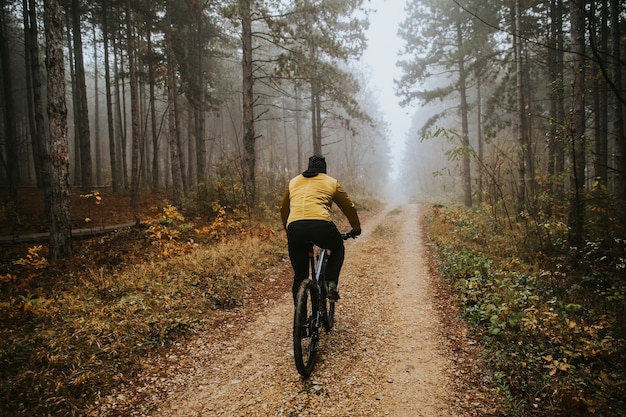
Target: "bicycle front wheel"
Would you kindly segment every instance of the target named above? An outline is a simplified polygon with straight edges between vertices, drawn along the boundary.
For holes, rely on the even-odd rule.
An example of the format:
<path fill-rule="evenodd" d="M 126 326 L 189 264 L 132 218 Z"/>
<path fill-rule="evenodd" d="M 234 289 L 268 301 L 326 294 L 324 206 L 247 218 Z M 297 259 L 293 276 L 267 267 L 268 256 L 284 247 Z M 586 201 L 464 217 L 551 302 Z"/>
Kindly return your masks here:
<path fill-rule="evenodd" d="M 319 338 L 318 328 L 316 326 L 316 320 L 318 303 L 318 299 L 317 291 L 314 284 L 311 279 L 306 279 L 301 283 L 296 299 L 296 303 L 294 315 L 294 327 L 293 331 L 294 351 L 294 357 L 297 370 L 304 378 L 308 378 L 312 371 L 316 356 L 316 351 Z"/>

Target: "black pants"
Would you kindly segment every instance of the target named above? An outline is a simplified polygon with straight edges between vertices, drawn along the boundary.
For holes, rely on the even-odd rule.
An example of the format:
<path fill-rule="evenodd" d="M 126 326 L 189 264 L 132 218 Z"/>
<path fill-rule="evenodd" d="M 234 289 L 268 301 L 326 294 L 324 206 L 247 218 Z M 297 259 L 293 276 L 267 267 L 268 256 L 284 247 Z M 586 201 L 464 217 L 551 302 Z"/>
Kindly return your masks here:
<path fill-rule="evenodd" d="M 290 223 L 287 230 L 288 246 L 289 256 L 294 272 L 294 280 L 292 289 L 294 301 L 301 282 L 307 278 L 309 270 L 308 255 L 307 247 L 305 242 L 312 241 L 315 245 L 330 250 L 331 254 L 328 260 L 325 277 L 327 281 L 337 283 L 341 268 L 344 260 L 345 252 L 344 243 L 340 233 L 333 222 L 318 220 L 302 220 Z"/>

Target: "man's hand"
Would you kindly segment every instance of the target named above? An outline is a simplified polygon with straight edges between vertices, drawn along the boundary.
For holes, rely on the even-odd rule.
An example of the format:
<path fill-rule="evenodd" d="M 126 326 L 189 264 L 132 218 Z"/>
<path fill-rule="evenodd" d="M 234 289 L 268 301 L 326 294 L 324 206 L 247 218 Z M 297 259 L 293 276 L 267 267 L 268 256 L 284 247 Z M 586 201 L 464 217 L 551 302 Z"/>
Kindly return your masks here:
<path fill-rule="evenodd" d="M 349 233 L 350 237 L 354 238 L 360 235 L 361 235 L 362 231 L 360 229 L 358 230 L 351 230 Z"/>

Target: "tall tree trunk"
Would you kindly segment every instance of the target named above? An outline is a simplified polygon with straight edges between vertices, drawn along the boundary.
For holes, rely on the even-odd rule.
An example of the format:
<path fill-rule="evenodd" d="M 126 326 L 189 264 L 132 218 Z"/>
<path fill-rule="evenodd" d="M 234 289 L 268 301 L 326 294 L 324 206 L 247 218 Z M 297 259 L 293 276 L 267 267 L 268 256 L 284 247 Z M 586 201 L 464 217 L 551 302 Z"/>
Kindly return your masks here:
<path fill-rule="evenodd" d="M 197 179 L 198 183 L 202 183 L 205 181 L 206 177 L 207 164 L 206 163 L 207 153 L 205 139 L 205 127 L 206 123 L 204 109 L 204 101 L 202 101 L 199 109 L 194 110 L 195 118 L 195 128 L 196 148 L 197 156 L 196 160 L 197 166 Z"/>
<path fill-rule="evenodd" d="M 555 153 L 556 157 L 555 162 L 555 174 L 557 178 L 564 178 L 566 173 L 565 159 L 567 135 L 564 131 L 563 127 L 565 123 L 565 105 L 565 80 L 564 76 L 565 68 L 565 42 L 563 17 L 565 13 L 564 0 L 556 0 L 557 14 L 557 41 L 556 64 L 558 76 L 556 84 L 557 84 L 557 126 L 559 126 L 557 137 Z M 565 197 L 565 182 L 561 180 L 556 183 L 555 195 L 558 201 L 563 201 Z"/>
<path fill-rule="evenodd" d="M 524 86 L 523 49 L 523 43 L 521 33 L 521 11 L 520 0 L 516 0 L 514 11 L 514 24 L 515 28 L 514 45 L 516 68 L 516 86 L 518 126 L 518 136 L 520 149 L 519 158 L 519 177 L 520 183 L 518 191 L 518 214 L 526 209 L 529 197 L 528 192 L 529 181 L 532 174 L 529 170 L 530 151 L 531 151 L 528 135 L 528 123 L 526 115 L 527 112 L 524 94 L 525 84 Z"/>
<path fill-rule="evenodd" d="M 35 115 L 33 97 L 33 85 L 31 69 L 31 52 L 32 47 L 31 34 L 29 19 L 29 15 L 28 0 L 22 0 L 22 15 L 24 43 L 24 70 L 26 86 L 27 124 L 27 136 L 30 137 L 30 142 L 32 150 L 33 163 L 35 170 L 35 174 L 37 185 L 41 187 L 41 177 L 40 164 L 38 163 L 40 152 L 39 147 L 40 143 L 37 142 L 37 132 L 35 122 Z"/>
<path fill-rule="evenodd" d="M 550 187 L 554 195 L 553 201 L 558 202 L 562 201 L 564 196 L 564 183 L 561 178 L 564 171 L 564 139 L 563 127 L 565 122 L 564 109 L 563 52 L 564 48 L 563 33 L 563 0 L 550 0 L 550 24 L 548 46 L 548 62 L 549 79 L 551 84 L 550 95 L 550 115 L 551 119 L 548 143 L 548 172 L 550 179 Z"/>
<path fill-rule="evenodd" d="M 296 129 L 297 151 L 297 170 L 301 169 L 303 165 L 302 144 L 302 120 L 301 107 L 300 86 L 298 82 L 296 82 L 295 88 L 296 90 L 295 97 L 296 104 L 295 108 L 296 120 Z"/>
<path fill-rule="evenodd" d="M 471 176 L 470 155 L 469 130 L 467 94 L 467 88 L 466 84 L 467 74 L 465 68 L 465 59 L 463 55 L 460 51 L 462 49 L 463 41 L 462 31 L 460 23 L 457 20 L 457 47 L 459 51 L 458 67 L 459 75 L 460 112 L 461 120 L 461 136 L 462 146 L 464 149 L 462 159 L 462 170 L 464 197 L 464 203 L 466 207 L 472 207 L 472 202 Z"/>
<path fill-rule="evenodd" d="M 205 85 L 204 50 L 202 43 L 206 36 L 203 30 L 204 26 L 203 24 L 204 14 L 202 10 L 195 9 L 194 12 L 196 19 L 197 32 L 195 37 L 197 45 L 196 50 L 196 70 L 197 89 L 197 102 L 194 110 L 196 147 L 197 181 L 202 184 L 206 179 L 207 159 L 207 155 L 205 139 L 205 131 L 206 121 L 205 114 L 206 102 Z"/>
<path fill-rule="evenodd" d="M 131 154 L 131 191 L 130 189 L 131 206 L 135 208 L 138 204 L 139 194 L 139 154 L 140 140 L 138 82 L 136 71 L 135 51 L 134 40 L 134 31 L 132 23 L 131 13 L 130 0 L 126 0 L 126 17 L 127 35 L 128 55 L 130 78 L 131 110 L 132 153 Z"/>
<path fill-rule="evenodd" d="M 15 111 L 15 105 L 13 95 L 13 79 L 11 67 L 10 50 L 9 52 L 10 44 L 7 39 L 6 14 L 6 0 L 0 1 L 0 63 L 2 71 L 2 78 L 4 98 L 4 116 L 2 124 L 4 128 L 4 140 L 6 144 L 7 161 L 6 162 L 6 172 L 10 191 L 13 198 L 17 198 L 17 186 L 20 181 L 20 170 L 18 154 L 18 142 L 15 122 L 16 118 Z"/>
<path fill-rule="evenodd" d="M 99 105 L 100 101 L 99 84 L 99 63 L 96 36 L 96 27 L 94 23 L 92 26 L 92 30 L 94 46 L 93 50 L 94 52 L 94 104 L 94 131 L 94 138 L 96 179 L 96 185 L 103 185 L 102 168 L 101 141 L 100 132 L 100 110 Z"/>
<path fill-rule="evenodd" d="M 183 143 L 183 136 L 181 131 L 182 127 L 182 124 L 180 120 L 182 112 L 180 109 L 179 102 L 180 101 L 176 100 L 178 88 L 176 84 L 174 84 L 174 90 L 175 94 L 173 104 L 175 111 L 174 113 L 176 117 L 176 134 L 175 136 L 178 155 L 178 162 L 180 166 L 182 182 L 182 195 L 184 196 L 188 194 L 189 190 L 189 177 L 185 167 L 186 167 L 185 154 Z"/>
<path fill-rule="evenodd" d="M 74 61 L 76 81 L 77 103 L 78 112 L 75 122 L 79 127 L 79 135 L 77 139 L 80 146 L 81 178 L 81 184 L 83 191 L 89 191 L 93 185 L 92 174 L 91 144 L 86 85 L 81 27 L 81 19 L 80 4 L 79 0 L 72 0 Z"/>
<path fill-rule="evenodd" d="M 484 171 L 484 146 L 483 129 L 482 106 L 482 80 L 481 76 L 482 68 L 477 68 L 475 73 L 476 79 L 477 106 L 476 110 L 477 118 L 477 131 L 478 153 L 478 163 L 479 167 L 478 174 L 478 202 L 482 204 L 484 193 L 483 175 Z"/>
<path fill-rule="evenodd" d="M 292 163 L 291 162 L 291 155 L 289 143 L 290 141 L 290 137 L 287 120 L 288 120 L 288 114 L 286 102 L 287 98 L 283 97 L 281 101 L 282 107 L 282 117 L 284 149 L 284 159 L 285 163 L 281 168 L 285 169 L 287 172 L 291 172 Z"/>
<path fill-rule="evenodd" d="M 139 144 L 140 153 L 139 156 L 139 173 L 140 184 L 148 185 L 148 158 L 147 125 L 149 113 L 146 107 L 150 105 L 146 98 L 146 85 L 143 81 L 142 77 L 137 76 L 138 88 L 139 94 L 138 103 L 139 134 L 140 139 Z M 136 74 L 145 72 L 145 69 L 138 58 L 136 56 L 136 66 L 137 64 Z"/>
<path fill-rule="evenodd" d="M 603 186 L 607 186 L 608 176 L 608 86 L 604 77 L 598 77 L 594 80 L 593 97 L 594 135 L 594 172 L 596 181 Z M 609 9 L 608 4 L 608 0 L 601 0 L 598 5 L 592 0 L 591 10 L 595 10 L 598 6 L 600 9 L 600 21 L 592 14 L 590 25 L 590 35 L 592 44 L 592 48 L 597 48 L 602 57 L 608 56 L 608 41 L 609 37 L 608 28 Z M 603 63 L 595 64 L 593 69 L 594 73 L 600 73 L 600 67 Z"/>
<path fill-rule="evenodd" d="M 613 80 L 615 87 L 615 97 L 613 103 L 614 113 L 613 118 L 617 149 L 617 174 L 615 180 L 615 193 L 622 201 L 626 201 L 626 135 L 624 121 L 624 107 L 623 102 L 624 98 L 623 93 L 624 90 L 622 78 L 623 64 L 623 52 L 621 48 L 622 41 L 621 36 L 621 26 L 623 19 L 619 18 L 623 15 L 622 1 L 618 0 L 611 0 L 611 9 L 612 67 Z"/>
<path fill-rule="evenodd" d="M 81 183 L 82 175 L 81 153 L 80 134 L 80 124 L 77 120 L 79 119 L 79 100 L 78 96 L 74 62 L 75 62 L 74 55 L 73 37 L 71 29 L 72 27 L 72 23 L 70 18 L 71 14 L 66 8 L 65 18 L 66 20 L 67 43 L 70 74 L 70 81 L 72 97 L 72 112 L 74 120 L 73 127 L 74 141 L 73 145 L 74 149 L 73 183 L 76 184 Z"/>
<path fill-rule="evenodd" d="M 110 63 L 109 58 L 108 19 L 109 9 L 109 0 L 102 1 L 102 17 L 104 52 L 105 78 L 106 102 L 108 129 L 109 151 L 110 164 L 112 185 L 112 189 L 114 193 L 118 192 L 120 187 L 120 179 L 117 156 L 116 156 L 115 133 L 113 114 Z"/>
<path fill-rule="evenodd" d="M 116 99 L 115 108 L 116 115 L 115 122 L 119 140 L 116 150 L 116 158 L 118 162 L 118 176 L 120 180 L 120 186 L 124 189 L 128 189 L 128 177 L 126 151 L 127 140 L 126 129 L 125 104 L 125 93 L 123 87 L 124 81 L 122 78 L 120 68 L 123 68 L 123 54 L 119 40 L 120 32 L 116 30 L 116 37 L 113 41 L 114 57 L 114 65 L 115 95 Z"/>
<path fill-rule="evenodd" d="M 243 122 L 244 136 L 243 179 L 246 202 L 248 209 L 255 207 L 256 197 L 255 171 L 256 159 L 254 117 L 254 93 L 253 91 L 254 83 L 252 63 L 252 39 L 251 16 L 251 0 L 239 0 L 242 28 L 242 42 L 243 54 L 242 61 L 243 83 Z"/>
<path fill-rule="evenodd" d="M 38 187 L 43 187 L 43 177 L 45 174 L 42 169 L 44 156 L 47 151 L 45 122 L 42 95 L 41 66 L 39 54 L 39 49 L 36 6 L 35 0 L 29 0 L 28 5 L 28 52 L 30 68 L 26 68 L 30 76 L 32 93 L 28 95 L 32 98 L 32 106 L 29 106 L 34 114 L 34 129 L 32 133 L 33 137 L 32 139 Z M 26 7 L 26 0 L 24 0 L 24 7 Z"/>
<path fill-rule="evenodd" d="M 585 201 L 584 189 L 585 181 L 585 102 L 585 28 L 584 3 L 571 2 L 570 7 L 571 31 L 571 48 L 572 56 L 571 61 L 573 78 L 572 79 L 572 100 L 569 118 L 570 143 L 572 167 L 570 173 L 570 203 L 569 226 L 570 230 L 569 241 L 572 246 L 580 246 L 584 238 L 584 217 Z"/>
<path fill-rule="evenodd" d="M 316 150 L 314 153 L 321 155 L 323 154 L 323 147 L 322 126 L 323 128 L 321 113 L 322 115 L 321 100 L 321 91 L 320 84 L 318 78 L 315 81 L 315 94 L 313 98 L 314 102 L 314 111 L 313 116 L 315 119 L 315 133 L 315 144 Z"/>
<path fill-rule="evenodd" d="M 173 196 L 173 204 L 177 207 L 182 207 L 183 188 L 184 188 L 179 154 L 178 121 L 175 102 L 176 100 L 176 61 L 174 52 L 172 35 L 171 30 L 171 5 L 168 1 L 166 15 L 166 26 L 165 37 L 166 45 L 167 79 L 168 115 L 169 144 L 171 163 L 172 184 Z"/>
<path fill-rule="evenodd" d="M 186 125 L 188 134 L 187 147 L 187 176 L 190 188 L 196 183 L 197 178 L 196 174 L 197 166 L 197 157 L 195 136 L 197 132 L 196 127 L 195 110 L 192 105 L 188 110 L 187 115 L 187 121 Z"/>
<path fill-rule="evenodd" d="M 318 101 L 316 100 L 317 94 L 316 82 L 313 75 L 311 81 L 311 95 L 310 99 L 311 117 L 311 134 L 312 142 L 313 154 L 317 155 L 321 155 L 322 153 L 321 139 L 318 135 L 318 126 L 317 107 Z"/>
<path fill-rule="evenodd" d="M 49 207 L 50 231 L 50 254 L 52 258 L 68 257 L 72 254 L 70 212 L 70 194 L 67 126 L 67 110 L 65 100 L 65 81 L 61 9 L 58 0 L 45 0 L 44 5 L 44 13 L 46 40 L 46 64 L 48 76 L 47 87 L 48 109 L 50 140 L 50 152 L 45 156 L 46 164 L 46 171 L 50 172 L 49 181 L 45 186 L 46 207 Z"/>
<path fill-rule="evenodd" d="M 153 153 L 151 172 L 151 190 L 154 191 L 158 190 L 159 184 L 159 151 L 158 140 L 159 136 L 156 119 L 156 104 L 155 87 L 154 54 L 152 47 L 152 27 L 149 27 L 147 35 L 147 45 L 150 56 L 148 69 L 149 85 L 149 93 L 151 125 L 152 145 L 152 155 Z"/>

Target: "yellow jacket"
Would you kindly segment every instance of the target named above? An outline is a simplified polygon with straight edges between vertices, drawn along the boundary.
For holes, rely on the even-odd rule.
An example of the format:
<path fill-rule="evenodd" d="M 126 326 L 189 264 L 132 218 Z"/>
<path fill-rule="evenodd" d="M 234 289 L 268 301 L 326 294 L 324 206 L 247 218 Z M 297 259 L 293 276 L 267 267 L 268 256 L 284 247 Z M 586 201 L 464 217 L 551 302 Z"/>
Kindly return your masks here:
<path fill-rule="evenodd" d="M 323 173 L 319 174 L 309 178 L 299 175 L 295 177 L 290 181 L 287 189 L 284 194 L 281 209 L 281 215 L 283 224 L 286 228 L 291 222 L 301 220 L 322 220 L 331 221 L 330 209 L 334 201 L 350 222 L 353 230 L 357 231 L 361 230 L 359 218 L 354 205 L 348 195 L 339 184 L 337 180 Z"/>

